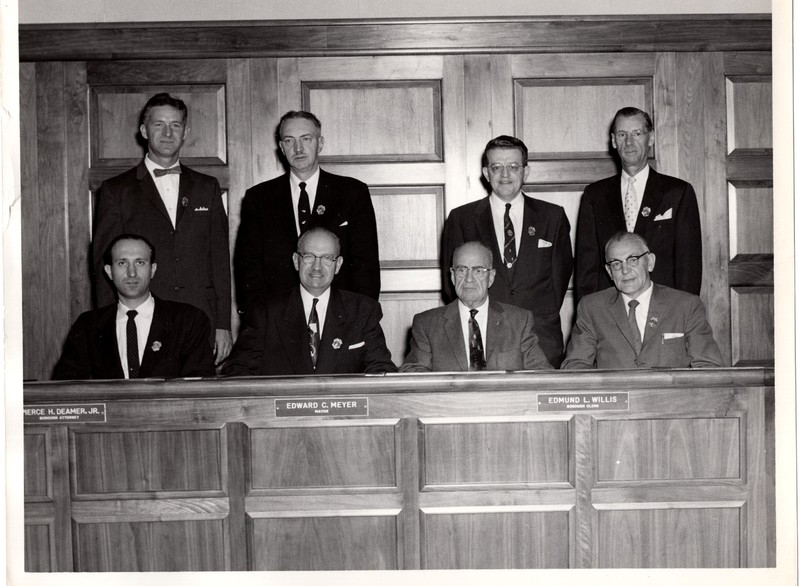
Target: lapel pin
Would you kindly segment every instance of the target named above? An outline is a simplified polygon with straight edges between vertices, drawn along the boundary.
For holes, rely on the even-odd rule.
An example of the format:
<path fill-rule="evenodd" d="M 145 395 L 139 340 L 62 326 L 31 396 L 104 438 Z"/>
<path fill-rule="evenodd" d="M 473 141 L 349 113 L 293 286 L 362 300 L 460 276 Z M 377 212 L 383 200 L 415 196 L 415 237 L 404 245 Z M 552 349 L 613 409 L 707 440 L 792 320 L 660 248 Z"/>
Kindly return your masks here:
<path fill-rule="evenodd" d="M 649 319 L 649 324 L 648 324 L 650 328 L 654 328 L 657 324 L 658 322 L 658 318 L 654 316 Z"/>
<path fill-rule="evenodd" d="M 340 338 L 336 338 L 332 341 L 332 345 L 333 349 L 337 350 L 341 347 L 342 343 L 342 341 Z"/>
<path fill-rule="evenodd" d="M 529 226 L 528 229 L 528 233 L 531 237 L 535 236 L 536 232 L 536 230 L 533 226 Z"/>
<path fill-rule="evenodd" d="M 182 207 L 186 207 L 188 204 L 188 198 L 184 196 L 181 200 L 181 203 Z"/>
<path fill-rule="evenodd" d="M 325 213 L 326 209 L 324 205 L 319 205 L 318 207 L 317 205 L 316 211 L 317 215 L 322 215 Z"/>
<path fill-rule="evenodd" d="M 152 345 L 151 346 L 151 350 L 154 352 L 158 352 L 160 349 L 162 345 L 160 341 L 154 341 Z"/>
<path fill-rule="evenodd" d="M 641 214 L 643 217 L 647 217 L 650 215 L 651 211 L 652 210 L 648 207 L 644 207 L 642 210 Z"/>

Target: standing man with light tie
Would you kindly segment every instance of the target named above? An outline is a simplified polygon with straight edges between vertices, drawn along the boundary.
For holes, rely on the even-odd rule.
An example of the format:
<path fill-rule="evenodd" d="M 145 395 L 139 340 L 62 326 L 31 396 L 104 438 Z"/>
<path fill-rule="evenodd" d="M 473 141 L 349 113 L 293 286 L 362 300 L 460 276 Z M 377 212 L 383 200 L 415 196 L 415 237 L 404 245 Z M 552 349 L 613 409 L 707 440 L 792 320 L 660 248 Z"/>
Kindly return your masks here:
<path fill-rule="evenodd" d="M 148 144 L 148 151 L 142 163 L 120 175 L 103 182 L 97 197 L 92 245 L 96 300 L 98 306 L 107 305 L 115 300 L 114 289 L 110 287 L 103 269 L 103 254 L 113 238 L 124 232 L 139 234 L 147 238 L 160 251 L 159 278 L 153 282 L 153 292 L 161 299 L 188 303 L 204 311 L 212 324 L 214 350 L 217 364 L 225 359 L 231 350 L 231 279 L 227 216 L 223 205 L 219 183 L 214 177 L 199 173 L 180 163 L 179 154 L 189 132 L 187 107 L 184 102 L 164 92 L 153 96 L 145 106 L 139 131 Z"/>
<path fill-rule="evenodd" d="M 401 372 L 440 371 L 524 370 L 553 368 L 540 347 L 535 332 L 534 315 L 529 311 L 489 299 L 489 289 L 495 281 L 496 272 L 492 264 L 492 251 L 480 242 L 468 242 L 456 248 L 450 273 L 458 299 L 445 306 L 435 308 L 415 315 L 412 327 L 411 349 L 401 368 Z"/>
<path fill-rule="evenodd" d="M 450 301 L 456 297 L 448 271 L 452 263 L 454 250 L 464 242 L 479 241 L 492 251 L 493 261 L 497 275 L 492 291 L 492 299 L 529 310 L 534 314 L 536 332 L 542 349 L 553 366 L 557 367 L 563 357 L 563 338 L 560 319 L 560 311 L 573 270 L 571 245 L 569 235 L 570 226 L 562 207 L 526 196 L 521 189 L 529 174 L 527 146 L 516 137 L 500 136 L 488 142 L 484 151 L 482 174 L 491 186 L 491 194 L 487 197 L 452 210 L 444 226 L 442 245 L 442 276 L 445 300 Z"/>
<path fill-rule="evenodd" d="M 645 238 L 658 260 L 653 273 L 653 280 L 657 283 L 699 295 L 702 281 L 702 239 L 697 199 L 692 186 L 683 180 L 658 173 L 648 165 L 649 152 L 655 141 L 652 120 L 646 112 L 632 107 L 625 107 L 616 112 L 611 130 L 611 143 L 619 155 L 621 166 L 621 173 L 586 186 L 581 200 L 578 219 L 576 243 L 576 301 L 588 294 L 605 289 L 613 284 L 605 268 L 604 245 L 615 232 L 622 230 L 636 233 Z"/>
<path fill-rule="evenodd" d="M 303 111 L 290 111 L 283 116 L 278 126 L 278 144 L 291 170 L 283 175 L 250 188 L 242 199 L 241 218 L 234 255 L 234 269 L 239 307 L 246 312 L 251 303 L 275 297 L 298 284 L 298 273 L 291 262 L 298 236 L 314 226 L 324 227 L 339 238 L 344 262 L 333 283 L 338 288 L 362 294 L 377 300 L 380 292 L 380 273 L 375 215 L 367 185 L 353 178 L 331 174 L 319 167 L 318 158 L 324 145 L 320 121 L 311 113 Z"/>

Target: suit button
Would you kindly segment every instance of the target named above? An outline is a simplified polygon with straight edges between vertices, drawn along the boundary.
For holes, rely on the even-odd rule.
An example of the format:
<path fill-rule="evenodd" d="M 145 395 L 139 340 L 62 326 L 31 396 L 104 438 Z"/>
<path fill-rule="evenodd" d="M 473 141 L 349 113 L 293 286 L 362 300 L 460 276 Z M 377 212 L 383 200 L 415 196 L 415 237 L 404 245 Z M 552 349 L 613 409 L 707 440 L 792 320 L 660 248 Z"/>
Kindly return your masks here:
<path fill-rule="evenodd" d="M 510 290 L 510 295 L 513 296 L 515 295 L 515 290 L 511 289 L 513 290 Z"/>
<path fill-rule="evenodd" d="M 180 257 L 176 257 L 175 260 L 175 262 L 180 262 L 181 260 L 181 258 Z"/>
<path fill-rule="evenodd" d="M 172 288 L 176 291 L 177 291 L 181 288 L 179 286 L 175 286 Z"/>

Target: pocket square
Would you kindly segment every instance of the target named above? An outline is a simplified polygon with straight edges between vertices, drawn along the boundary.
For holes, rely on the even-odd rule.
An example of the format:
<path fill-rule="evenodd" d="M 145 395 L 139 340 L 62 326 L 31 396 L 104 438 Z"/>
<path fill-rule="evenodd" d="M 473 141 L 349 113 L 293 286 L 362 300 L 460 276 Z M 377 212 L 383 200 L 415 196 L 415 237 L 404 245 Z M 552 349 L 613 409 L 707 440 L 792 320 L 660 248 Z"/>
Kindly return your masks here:
<path fill-rule="evenodd" d="M 656 216 L 653 221 L 658 221 L 672 219 L 672 207 L 665 212 Z"/>
<path fill-rule="evenodd" d="M 541 248 L 552 247 L 552 243 L 548 241 L 541 239 L 538 242 L 538 248 Z"/>
<path fill-rule="evenodd" d="M 202 206 L 194 209 L 195 212 L 209 211 L 210 210 L 206 207 Z"/>
<path fill-rule="evenodd" d="M 361 347 L 365 345 L 365 341 L 361 341 L 361 342 L 348 346 L 348 350 L 356 349 Z"/>
<path fill-rule="evenodd" d="M 338 226 L 340 227 L 344 227 L 348 225 L 348 221 L 345 221 Z"/>
<path fill-rule="evenodd" d="M 662 337 L 664 341 L 672 339 L 684 337 L 684 333 L 664 333 L 663 332 Z"/>

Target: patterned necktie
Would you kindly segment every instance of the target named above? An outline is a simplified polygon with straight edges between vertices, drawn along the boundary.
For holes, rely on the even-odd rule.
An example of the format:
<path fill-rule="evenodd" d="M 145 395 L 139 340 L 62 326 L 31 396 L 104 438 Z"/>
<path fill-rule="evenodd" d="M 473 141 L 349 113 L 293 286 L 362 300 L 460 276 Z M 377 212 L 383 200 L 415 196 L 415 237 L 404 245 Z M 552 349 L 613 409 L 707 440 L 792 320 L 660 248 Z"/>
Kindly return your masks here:
<path fill-rule="evenodd" d="M 316 308 L 318 302 L 318 298 L 314 298 L 309 318 L 308 327 L 310 354 L 313 367 L 316 368 L 320 341 L 319 328 L 319 320 Z"/>
<path fill-rule="evenodd" d="M 181 169 L 180 165 L 168 169 L 156 168 L 152 169 L 155 177 L 162 177 L 169 174 L 181 174 Z"/>
<path fill-rule="evenodd" d="M 636 300 L 631 300 L 628 304 L 629 308 L 628 315 L 628 323 L 634 340 L 636 352 L 638 355 L 641 350 L 642 344 L 641 336 L 636 317 L 636 308 L 640 303 Z"/>
<path fill-rule="evenodd" d="M 298 204 L 298 217 L 300 229 L 300 234 L 302 234 L 309 228 L 310 210 L 309 196 L 305 188 L 307 184 L 304 182 L 299 182 L 300 194 Z"/>
<path fill-rule="evenodd" d="M 635 227 L 638 211 L 637 198 L 634 184 L 636 180 L 634 177 L 629 177 L 627 189 L 624 198 L 624 210 L 627 232 L 633 232 Z"/>
<path fill-rule="evenodd" d="M 140 367 L 137 328 L 135 318 L 138 313 L 136 310 L 129 310 L 127 313 L 128 319 L 126 328 L 127 348 L 127 357 L 129 378 L 138 378 Z"/>
<path fill-rule="evenodd" d="M 481 335 L 480 330 L 475 317 L 478 312 L 478 309 L 471 309 L 469 321 L 469 343 L 470 365 L 470 370 L 477 371 L 483 370 L 486 365 Z"/>
<path fill-rule="evenodd" d="M 514 228 L 510 216 L 511 203 L 506 203 L 505 207 L 504 222 L 504 261 L 507 268 L 511 268 L 516 259 L 516 249 Z"/>

